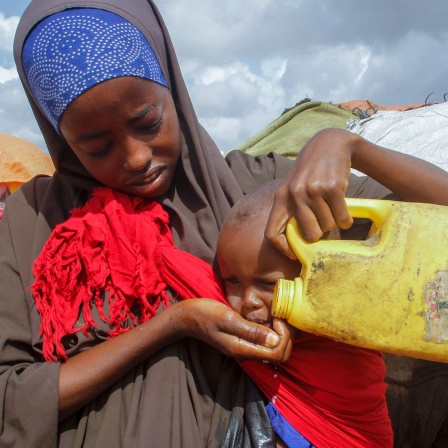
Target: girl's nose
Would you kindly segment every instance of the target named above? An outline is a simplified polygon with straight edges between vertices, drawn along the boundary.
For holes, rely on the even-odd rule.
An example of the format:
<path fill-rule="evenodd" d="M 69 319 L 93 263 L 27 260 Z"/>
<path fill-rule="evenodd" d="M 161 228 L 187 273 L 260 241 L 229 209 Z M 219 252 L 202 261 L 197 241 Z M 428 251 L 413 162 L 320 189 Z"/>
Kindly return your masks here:
<path fill-rule="evenodd" d="M 150 163 L 152 156 L 152 152 L 143 142 L 135 140 L 127 142 L 125 149 L 125 155 L 124 168 L 129 171 L 141 171 L 145 170 Z"/>
<path fill-rule="evenodd" d="M 243 307 L 247 310 L 257 310 L 262 308 L 263 306 L 263 302 L 259 296 L 255 288 L 249 287 L 248 287 L 244 289 L 243 296 L 243 304 L 242 302 Z"/>

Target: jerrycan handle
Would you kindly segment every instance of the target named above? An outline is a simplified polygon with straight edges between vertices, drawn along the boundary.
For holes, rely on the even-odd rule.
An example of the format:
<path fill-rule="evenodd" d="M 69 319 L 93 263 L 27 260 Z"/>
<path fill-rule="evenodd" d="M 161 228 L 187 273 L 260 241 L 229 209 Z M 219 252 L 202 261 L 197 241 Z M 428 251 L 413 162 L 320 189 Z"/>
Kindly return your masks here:
<path fill-rule="evenodd" d="M 289 220 L 286 227 L 286 236 L 291 246 L 301 263 L 305 265 L 311 254 L 315 252 L 316 244 L 320 249 L 332 252 L 346 252 L 346 242 L 341 240 L 320 240 L 315 243 L 307 243 L 301 236 L 296 220 L 292 216 Z M 373 199 L 349 198 L 345 199 L 348 209 L 351 216 L 355 218 L 366 218 L 372 221 L 376 229 L 380 228 L 386 220 L 393 206 L 393 201 Z"/>

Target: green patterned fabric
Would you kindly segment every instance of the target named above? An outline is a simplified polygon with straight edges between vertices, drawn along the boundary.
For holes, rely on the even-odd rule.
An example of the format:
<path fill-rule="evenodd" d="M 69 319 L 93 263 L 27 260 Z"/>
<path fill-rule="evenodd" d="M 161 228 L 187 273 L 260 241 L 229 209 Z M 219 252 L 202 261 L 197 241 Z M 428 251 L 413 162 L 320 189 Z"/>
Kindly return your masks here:
<path fill-rule="evenodd" d="M 262 130 L 235 148 L 233 148 L 255 156 L 274 152 L 290 158 L 295 158 L 300 150 L 308 141 L 312 137 L 319 131 L 326 128 L 346 128 L 348 122 L 352 119 L 358 119 L 358 117 L 350 112 L 342 110 L 338 106 L 326 102 L 312 101 L 306 99 L 299 103 L 294 107 L 285 111 L 281 116 L 268 125 Z"/>

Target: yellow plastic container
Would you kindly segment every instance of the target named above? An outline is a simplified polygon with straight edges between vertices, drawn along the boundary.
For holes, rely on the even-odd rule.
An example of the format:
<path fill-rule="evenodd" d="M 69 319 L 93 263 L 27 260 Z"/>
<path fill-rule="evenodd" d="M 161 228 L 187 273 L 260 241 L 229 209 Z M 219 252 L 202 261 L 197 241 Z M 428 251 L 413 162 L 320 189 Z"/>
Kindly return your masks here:
<path fill-rule="evenodd" d="M 335 340 L 359 346 L 411 357 L 448 362 L 448 207 L 434 205 L 363 199 L 346 199 L 352 217 L 371 219 L 373 223 L 370 235 L 366 241 L 330 240 L 321 240 L 315 243 L 306 243 L 301 237 L 294 219 L 289 220 L 286 231 L 288 241 L 302 264 L 301 275 L 293 281 L 281 280 L 277 283 L 272 306 L 274 316 L 286 319 L 294 326 L 305 331 L 330 337 Z"/>

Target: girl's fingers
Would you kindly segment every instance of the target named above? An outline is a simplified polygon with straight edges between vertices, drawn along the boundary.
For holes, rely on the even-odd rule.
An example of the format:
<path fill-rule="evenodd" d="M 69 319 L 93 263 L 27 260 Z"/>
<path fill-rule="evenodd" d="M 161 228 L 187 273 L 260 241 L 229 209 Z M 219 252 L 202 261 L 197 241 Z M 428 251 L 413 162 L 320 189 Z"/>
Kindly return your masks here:
<path fill-rule="evenodd" d="M 237 325 L 238 328 L 223 328 L 220 339 L 220 344 L 225 352 L 231 356 L 239 359 L 266 360 L 273 362 L 281 362 L 289 356 L 290 350 L 289 330 L 284 323 L 276 323 L 274 331 L 262 325 L 251 323 L 244 321 L 243 325 Z"/>
<path fill-rule="evenodd" d="M 272 244 L 282 253 L 289 258 L 294 260 L 297 259 L 286 238 L 285 231 L 287 222 L 290 216 L 286 204 L 283 200 L 279 199 L 280 200 L 275 200 L 265 229 L 265 238 Z"/>
<path fill-rule="evenodd" d="M 329 207 L 331 210 L 332 216 L 335 223 L 335 227 L 338 227 L 342 229 L 347 229 L 351 227 L 353 223 L 353 219 L 349 212 L 344 197 L 340 198 L 336 198 L 331 202 L 329 203 Z"/>
<path fill-rule="evenodd" d="M 207 322 L 209 329 L 208 334 L 214 335 L 218 343 L 221 336 L 225 337 L 229 336 L 234 338 L 233 342 L 237 342 L 246 346 L 253 347 L 254 345 L 271 349 L 279 345 L 280 339 L 276 332 L 265 326 L 247 321 L 237 313 L 221 304 L 214 309 L 219 313 L 214 312 L 208 316 Z M 205 306 L 210 305 L 206 302 Z"/>
<path fill-rule="evenodd" d="M 300 214 L 298 214 L 297 219 L 302 219 L 299 222 L 299 227 L 301 229 L 302 235 L 305 241 L 312 242 L 316 241 L 321 238 L 323 234 L 337 227 L 332 211 L 327 202 L 321 197 L 319 197 L 312 201 L 311 200 L 309 206 L 303 208 Z M 300 222 L 303 226 L 300 227 Z"/>

